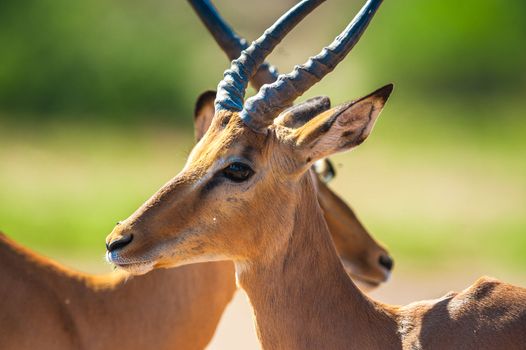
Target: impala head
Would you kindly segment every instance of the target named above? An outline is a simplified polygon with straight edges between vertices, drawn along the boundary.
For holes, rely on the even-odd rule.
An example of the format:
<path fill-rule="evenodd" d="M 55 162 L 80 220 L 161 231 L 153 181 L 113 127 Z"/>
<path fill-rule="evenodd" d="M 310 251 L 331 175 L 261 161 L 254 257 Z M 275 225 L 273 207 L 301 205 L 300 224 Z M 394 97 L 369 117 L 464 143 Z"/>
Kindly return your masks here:
<path fill-rule="evenodd" d="M 280 233 L 289 231 L 294 226 L 294 215 L 302 205 L 300 198 L 314 190 L 310 169 L 314 162 L 337 152 L 348 150 L 362 143 L 369 134 L 392 89 L 392 85 L 388 85 L 361 99 L 327 110 L 319 105 L 327 102 L 322 98 L 311 103 L 309 109 L 319 111 L 297 125 L 294 121 L 305 116 L 294 108 L 286 110 L 294 100 L 333 69 L 345 56 L 355 44 L 379 6 L 380 1 L 369 0 L 356 18 L 330 46 L 288 75 L 281 76 L 276 82 L 264 86 L 257 95 L 244 102 L 244 94 L 249 80 L 267 56 L 286 34 L 322 1 L 304 0 L 291 9 L 235 60 L 218 87 L 213 119 L 207 131 L 192 151 L 183 170 L 164 186 L 130 217 L 117 226 L 107 239 L 109 260 L 132 273 L 144 273 L 155 267 L 171 267 L 195 262 L 228 259 L 238 261 L 270 258 L 272 253 L 286 246 L 289 236 Z"/>
<path fill-rule="evenodd" d="M 388 279 L 393 265 L 393 260 L 385 249 L 372 238 L 350 208 L 333 192 L 326 185 L 335 175 L 334 168 L 327 158 L 314 163 L 313 170 L 319 175 L 315 179 L 318 190 L 318 196 L 337 249 L 343 263 L 348 273 L 362 289 L 369 289 Z M 247 41 L 237 34 L 233 29 L 222 17 L 210 1 L 200 0 L 188 0 L 201 21 L 219 46 L 231 61 L 238 58 L 243 50 L 248 48 Z M 302 103 L 301 107 L 283 114 L 281 118 L 290 127 L 297 127 L 303 124 L 317 114 L 330 108 L 330 102 L 327 97 L 322 100 L 314 99 Z M 196 131 L 202 136 L 210 124 L 214 113 L 213 99 L 215 101 L 215 92 L 207 92 L 202 95 L 198 102 L 196 110 Z M 249 81 L 257 91 L 265 84 L 270 84 L 276 81 L 279 75 L 276 67 L 264 61 Z"/>
<path fill-rule="evenodd" d="M 372 237 L 348 205 L 326 185 L 336 176 L 335 168 L 332 163 L 327 157 L 314 163 L 310 170 L 320 204 L 330 232 L 341 260 L 347 272 L 362 290 L 369 290 L 376 287 L 389 278 L 393 265 L 393 261 L 386 249 Z M 275 122 L 290 128 L 297 128 L 320 113 L 330 109 L 330 100 L 326 97 L 316 97 L 286 110 Z M 195 134 L 198 141 L 203 137 L 212 122 L 215 113 L 214 104 L 216 95 L 215 91 L 208 91 L 200 95 L 197 101 L 194 114 Z"/>

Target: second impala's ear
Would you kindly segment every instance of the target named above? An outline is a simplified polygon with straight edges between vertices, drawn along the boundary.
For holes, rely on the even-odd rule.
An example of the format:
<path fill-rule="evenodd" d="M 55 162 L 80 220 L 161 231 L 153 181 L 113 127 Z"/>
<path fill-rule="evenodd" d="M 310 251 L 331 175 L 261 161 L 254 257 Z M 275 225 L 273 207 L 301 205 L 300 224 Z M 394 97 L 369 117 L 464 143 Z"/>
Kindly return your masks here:
<path fill-rule="evenodd" d="M 201 94 L 198 98 L 196 102 L 194 113 L 194 131 L 196 142 L 200 140 L 206 132 L 211 124 L 215 112 L 214 103 L 216 95 L 216 91 L 209 90 Z"/>
<path fill-rule="evenodd" d="M 293 131 L 288 137 L 299 150 L 303 159 L 307 164 L 335 153 L 341 152 L 352 148 L 363 142 L 368 136 L 373 128 L 374 124 L 385 104 L 393 89 L 393 85 L 391 84 L 379 89 L 371 94 L 356 101 L 344 104 L 322 113 L 311 120 L 301 127 Z"/>
<path fill-rule="evenodd" d="M 320 179 L 323 182 L 327 184 L 328 183 L 336 176 L 336 172 L 334 166 L 331 161 L 327 158 L 323 158 L 314 162 L 312 166 L 312 168 L 317 175 Z"/>
<path fill-rule="evenodd" d="M 330 109 L 330 101 L 329 97 L 323 96 L 317 96 L 289 108 L 283 112 L 274 120 L 274 124 L 281 125 L 290 128 L 297 128 L 303 125 L 318 114 Z"/>

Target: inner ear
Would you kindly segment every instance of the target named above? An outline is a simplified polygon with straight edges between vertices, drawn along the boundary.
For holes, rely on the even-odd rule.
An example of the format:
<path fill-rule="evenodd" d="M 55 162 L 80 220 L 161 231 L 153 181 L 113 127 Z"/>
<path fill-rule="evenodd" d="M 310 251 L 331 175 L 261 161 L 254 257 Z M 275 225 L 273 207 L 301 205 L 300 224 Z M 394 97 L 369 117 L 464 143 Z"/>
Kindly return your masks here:
<path fill-rule="evenodd" d="M 308 164 L 319 159 L 326 157 L 332 154 L 350 149 L 362 143 L 368 136 L 373 128 L 374 124 L 392 91 L 394 85 L 390 84 L 379 89 L 371 94 L 356 101 L 344 104 L 322 113 L 311 120 L 301 127 L 292 131 L 288 138 L 292 140 L 300 154 L 302 159 Z"/>
<path fill-rule="evenodd" d="M 331 103 L 329 97 L 323 96 L 318 96 L 305 101 L 287 109 L 283 112 L 275 119 L 274 124 L 284 126 L 290 128 L 297 128 L 303 125 L 319 114 L 330 109 Z"/>
<path fill-rule="evenodd" d="M 199 141 L 203 136 L 211 125 L 215 112 L 214 102 L 216 97 L 216 91 L 210 90 L 201 94 L 198 98 L 195 105 L 194 114 L 194 132 L 196 141 Z"/>

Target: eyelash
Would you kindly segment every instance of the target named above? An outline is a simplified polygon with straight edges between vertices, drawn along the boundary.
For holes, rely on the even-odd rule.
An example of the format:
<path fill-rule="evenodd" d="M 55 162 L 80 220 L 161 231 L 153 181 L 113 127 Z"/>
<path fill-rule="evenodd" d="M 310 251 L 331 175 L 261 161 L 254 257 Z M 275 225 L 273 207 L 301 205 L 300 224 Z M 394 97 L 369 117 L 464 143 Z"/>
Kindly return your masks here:
<path fill-rule="evenodd" d="M 230 164 L 221 171 L 221 174 L 228 179 L 234 182 L 239 183 L 246 181 L 254 174 L 254 172 L 251 167 L 243 163 L 239 162 L 235 162 Z"/>

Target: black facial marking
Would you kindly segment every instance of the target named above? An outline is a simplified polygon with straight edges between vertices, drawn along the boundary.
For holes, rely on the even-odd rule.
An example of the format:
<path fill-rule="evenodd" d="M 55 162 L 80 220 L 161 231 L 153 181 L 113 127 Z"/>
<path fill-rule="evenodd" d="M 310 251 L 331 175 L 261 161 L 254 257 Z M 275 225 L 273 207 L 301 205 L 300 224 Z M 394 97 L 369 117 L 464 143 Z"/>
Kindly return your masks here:
<path fill-rule="evenodd" d="M 224 181 L 224 178 L 215 176 L 208 181 L 204 187 L 200 190 L 199 195 L 200 198 L 203 198 Z"/>

